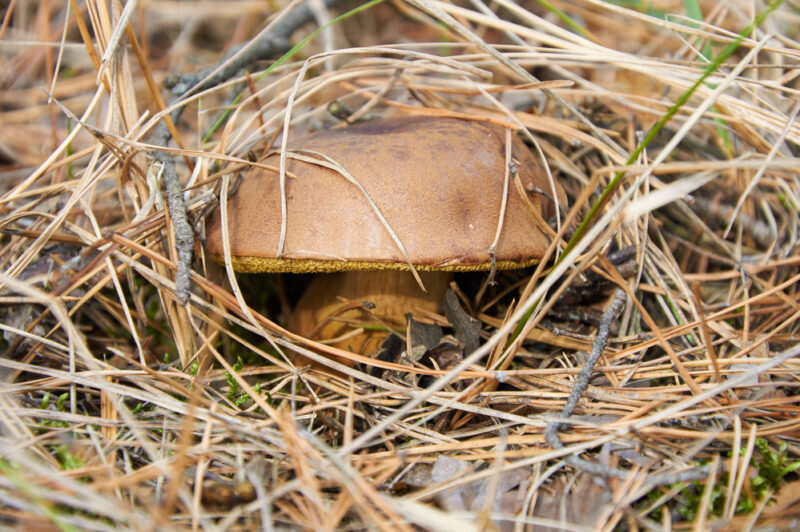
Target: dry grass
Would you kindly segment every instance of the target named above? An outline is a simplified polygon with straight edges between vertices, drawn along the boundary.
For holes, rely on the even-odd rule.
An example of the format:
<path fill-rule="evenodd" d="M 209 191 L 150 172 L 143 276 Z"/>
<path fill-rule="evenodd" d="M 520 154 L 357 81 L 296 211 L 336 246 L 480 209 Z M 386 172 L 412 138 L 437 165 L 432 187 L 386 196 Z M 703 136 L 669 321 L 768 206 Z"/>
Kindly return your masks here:
<path fill-rule="evenodd" d="M 150 529 L 480 529 L 528 530 L 564 519 L 575 529 L 797 527 L 797 476 L 790 472 L 760 492 L 750 482 L 769 456 L 798 461 L 798 344 L 800 305 L 798 76 L 800 69 L 797 5 L 780 5 L 694 93 L 633 164 L 625 164 L 645 134 L 700 77 L 709 63 L 765 7 L 750 1 L 700 2 L 704 23 L 687 21 L 682 1 L 647 2 L 649 13 L 596 0 L 551 1 L 583 30 L 574 30 L 535 3 L 453 4 L 432 0 L 377 5 L 335 25 L 263 77 L 264 63 L 230 81 L 166 105 L 160 94 L 166 77 L 208 67 L 229 45 L 250 40 L 267 25 L 263 2 L 139 2 L 124 27 L 118 2 L 10 1 L 0 32 L 0 194 L 0 321 L 4 383 L 0 397 L 0 523 L 33 527 L 52 521 L 65 530 Z M 465 116 L 528 128 L 551 171 L 569 193 L 571 211 L 562 213 L 556 261 L 534 271 L 499 275 L 497 286 L 479 291 L 480 280 L 466 275 L 458 281 L 483 329 L 482 346 L 451 371 L 376 361 L 338 351 L 292 334 L 279 326 L 284 312 L 274 281 L 227 278 L 203 255 L 203 221 L 221 190 L 267 143 L 338 123 L 326 109 L 336 99 L 366 113 Z M 178 170 L 197 240 L 189 305 L 176 304 L 174 237 L 147 134 L 175 106 L 186 107 L 169 150 L 180 156 Z M 560 433 L 566 448 L 555 451 L 544 442 L 544 426 L 559 413 L 592 344 L 595 327 L 566 311 L 596 312 L 607 304 L 615 286 L 626 290 L 627 303 L 573 420 Z M 572 454 L 629 471 L 629 477 L 589 480 L 562 460 Z M 708 463 L 708 479 L 683 490 L 678 486 L 653 487 L 651 474 L 695 469 Z M 340 371 L 335 377 L 291 365 L 293 351 Z M 583 237 L 569 240 L 604 190 L 607 194 Z M 629 248 L 634 258 L 622 267 L 605 258 L 610 250 Z M 355 369 L 330 362 L 325 352 L 359 361 Z M 753 510 L 736 513 L 739 495 L 751 497 Z M 300 29 L 295 42 L 312 32 L 313 25 Z M 564 308 L 561 293 L 576 297 Z"/>

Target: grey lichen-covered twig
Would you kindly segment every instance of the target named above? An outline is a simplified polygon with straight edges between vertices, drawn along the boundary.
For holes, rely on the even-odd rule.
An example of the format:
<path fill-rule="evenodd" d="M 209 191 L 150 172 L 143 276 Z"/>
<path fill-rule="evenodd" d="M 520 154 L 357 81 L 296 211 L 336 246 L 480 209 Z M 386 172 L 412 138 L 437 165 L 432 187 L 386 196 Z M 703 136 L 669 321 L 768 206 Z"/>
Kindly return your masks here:
<path fill-rule="evenodd" d="M 181 186 L 175 168 L 174 157 L 160 151 L 155 157 L 163 166 L 162 174 L 166 191 L 167 203 L 175 234 L 175 243 L 177 252 L 176 297 L 178 304 L 182 306 L 188 302 L 190 285 L 190 269 L 194 239 L 194 234 L 187 218 L 186 207 Z"/>
<path fill-rule="evenodd" d="M 187 94 L 212 88 L 238 74 L 241 70 L 258 61 L 272 58 L 285 53 L 291 49 L 290 37 L 299 28 L 314 19 L 313 7 L 305 3 L 296 6 L 279 17 L 253 41 L 230 49 L 222 59 L 216 64 L 196 72 L 180 75 L 167 80 L 166 86 L 171 89 L 170 106 L 176 105 Z M 190 273 L 194 236 L 192 229 L 189 223 L 182 191 L 175 167 L 174 157 L 166 152 L 158 152 L 154 158 L 164 166 L 163 176 L 167 199 L 167 204 L 176 237 L 177 264 L 176 285 L 176 299 L 180 305 L 185 305 L 189 299 L 190 287 Z M 171 137 L 165 121 L 161 121 L 148 141 L 153 145 L 166 147 Z M 177 106 L 170 116 L 175 124 L 183 111 L 183 106 Z M 325 0 L 326 8 L 342 0 Z"/>
<path fill-rule="evenodd" d="M 604 312 L 592 347 L 592 351 L 577 378 L 574 386 L 559 417 L 565 419 L 570 417 L 587 387 L 595 366 L 607 344 L 611 325 L 621 311 L 626 300 L 626 295 L 623 289 L 617 289 L 610 304 Z M 625 478 L 631 474 L 627 471 L 582 459 L 574 455 L 567 455 L 565 461 L 577 469 L 599 476 Z M 708 473 L 707 467 L 702 467 L 679 472 L 653 475 L 647 478 L 646 483 L 650 485 L 664 485 L 695 480 L 706 477 Z M 544 435 L 546 442 L 554 449 L 563 449 L 564 447 L 558 436 L 558 430 L 562 427 L 562 422 L 552 422 L 547 425 Z"/>

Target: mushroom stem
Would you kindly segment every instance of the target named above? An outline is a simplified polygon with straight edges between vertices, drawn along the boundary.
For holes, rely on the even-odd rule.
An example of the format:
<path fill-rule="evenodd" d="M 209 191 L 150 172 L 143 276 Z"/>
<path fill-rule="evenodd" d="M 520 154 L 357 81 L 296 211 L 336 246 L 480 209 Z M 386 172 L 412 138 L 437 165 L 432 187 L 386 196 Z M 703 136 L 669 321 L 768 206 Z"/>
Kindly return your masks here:
<path fill-rule="evenodd" d="M 440 310 L 442 301 L 452 276 L 452 272 L 419 272 L 427 291 L 423 292 L 411 274 L 406 271 L 377 271 L 373 272 L 343 272 L 317 275 L 301 297 L 290 318 L 289 329 L 310 339 L 329 339 L 345 337 L 332 345 L 359 354 L 369 354 L 375 351 L 388 334 L 384 327 L 403 329 L 405 325 L 405 315 L 418 309 L 436 312 Z M 362 327 L 377 326 L 379 330 L 367 330 L 352 336 L 348 334 Z"/>

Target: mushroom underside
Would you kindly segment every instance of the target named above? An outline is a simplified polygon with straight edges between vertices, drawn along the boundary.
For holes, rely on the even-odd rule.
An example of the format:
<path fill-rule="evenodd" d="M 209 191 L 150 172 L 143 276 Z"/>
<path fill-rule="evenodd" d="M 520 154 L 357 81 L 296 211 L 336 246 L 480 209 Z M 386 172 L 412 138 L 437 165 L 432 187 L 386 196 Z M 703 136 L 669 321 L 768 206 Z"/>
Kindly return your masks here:
<path fill-rule="evenodd" d="M 369 354 L 377 350 L 383 340 L 394 330 L 403 331 L 406 313 L 439 312 L 443 298 L 453 274 L 449 271 L 418 272 L 427 291 L 422 290 L 410 272 L 388 270 L 360 272 L 351 271 L 320 274 L 315 277 L 298 302 L 290 318 L 289 327 L 293 332 L 314 340 L 320 340 L 345 350 L 360 354 Z"/>

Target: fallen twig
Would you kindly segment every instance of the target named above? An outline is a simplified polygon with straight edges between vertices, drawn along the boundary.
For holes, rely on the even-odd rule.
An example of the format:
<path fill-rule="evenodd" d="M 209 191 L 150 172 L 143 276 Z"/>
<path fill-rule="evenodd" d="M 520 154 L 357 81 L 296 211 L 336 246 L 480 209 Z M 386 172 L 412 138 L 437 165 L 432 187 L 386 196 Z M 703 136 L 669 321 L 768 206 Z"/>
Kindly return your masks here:
<path fill-rule="evenodd" d="M 560 418 L 569 418 L 583 395 L 588 386 L 594 367 L 599 359 L 608 341 L 611 324 L 621 311 L 626 300 L 625 291 L 617 288 L 611 303 L 603 313 L 591 353 L 578 376 L 574 386 L 562 410 Z M 568 455 L 565 459 L 567 463 L 576 468 L 594 475 L 609 477 L 626 478 L 631 474 L 627 471 L 579 458 L 575 455 Z M 707 476 L 707 468 L 703 467 L 680 472 L 667 474 L 653 475 L 646 480 L 649 485 L 663 485 L 699 479 Z M 545 440 L 554 450 L 563 449 L 564 445 L 560 440 L 557 433 L 563 424 L 562 420 L 548 423 L 545 429 Z"/>

